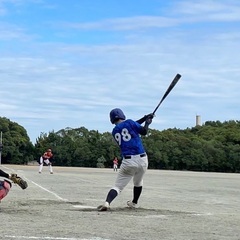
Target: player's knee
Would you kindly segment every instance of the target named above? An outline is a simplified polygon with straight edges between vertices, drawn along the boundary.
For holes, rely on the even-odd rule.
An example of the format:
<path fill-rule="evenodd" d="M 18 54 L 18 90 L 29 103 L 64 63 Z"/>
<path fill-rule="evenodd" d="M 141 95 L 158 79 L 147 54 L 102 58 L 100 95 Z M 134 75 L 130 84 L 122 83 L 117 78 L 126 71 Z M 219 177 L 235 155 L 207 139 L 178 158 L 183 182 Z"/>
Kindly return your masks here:
<path fill-rule="evenodd" d="M 135 187 L 142 187 L 143 185 L 143 180 L 139 181 L 134 181 L 133 183 Z"/>

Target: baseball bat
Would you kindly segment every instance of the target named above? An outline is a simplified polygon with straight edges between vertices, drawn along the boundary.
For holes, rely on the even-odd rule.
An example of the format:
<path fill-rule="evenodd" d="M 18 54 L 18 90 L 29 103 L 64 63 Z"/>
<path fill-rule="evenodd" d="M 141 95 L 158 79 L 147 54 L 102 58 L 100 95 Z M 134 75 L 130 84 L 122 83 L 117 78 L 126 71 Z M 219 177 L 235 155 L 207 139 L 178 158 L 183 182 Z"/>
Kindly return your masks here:
<path fill-rule="evenodd" d="M 177 74 L 172 81 L 165 93 L 157 106 L 153 112 L 154 115 L 155 113 L 161 104 L 171 91 L 177 83 L 181 77 L 181 75 L 179 74 Z"/>

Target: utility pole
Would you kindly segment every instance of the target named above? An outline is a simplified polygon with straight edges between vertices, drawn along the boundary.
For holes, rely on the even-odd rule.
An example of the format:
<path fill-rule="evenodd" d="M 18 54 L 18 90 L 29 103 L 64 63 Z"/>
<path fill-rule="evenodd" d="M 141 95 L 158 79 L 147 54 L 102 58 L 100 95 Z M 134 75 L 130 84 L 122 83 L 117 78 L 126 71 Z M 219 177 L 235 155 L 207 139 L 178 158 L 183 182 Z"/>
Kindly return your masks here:
<path fill-rule="evenodd" d="M 0 166 L 1 164 L 1 155 L 3 146 L 2 141 L 2 130 L 0 133 Z"/>

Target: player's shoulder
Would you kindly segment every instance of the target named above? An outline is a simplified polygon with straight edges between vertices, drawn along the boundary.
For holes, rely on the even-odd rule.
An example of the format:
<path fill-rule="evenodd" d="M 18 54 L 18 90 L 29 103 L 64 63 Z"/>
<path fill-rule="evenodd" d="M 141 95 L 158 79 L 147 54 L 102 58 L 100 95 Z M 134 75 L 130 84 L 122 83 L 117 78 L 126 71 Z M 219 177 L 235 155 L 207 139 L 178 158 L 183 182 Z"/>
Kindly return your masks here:
<path fill-rule="evenodd" d="M 128 128 L 136 124 L 137 123 L 133 120 L 131 119 L 127 119 L 123 121 L 115 126 L 112 131 L 113 135 L 115 132 L 118 132 L 125 128 Z"/>
<path fill-rule="evenodd" d="M 140 126 L 141 125 L 137 122 L 131 119 L 127 119 L 129 120 L 126 120 L 126 125 L 136 126 Z"/>
<path fill-rule="evenodd" d="M 126 119 L 125 122 L 131 122 L 135 120 L 130 119 Z"/>

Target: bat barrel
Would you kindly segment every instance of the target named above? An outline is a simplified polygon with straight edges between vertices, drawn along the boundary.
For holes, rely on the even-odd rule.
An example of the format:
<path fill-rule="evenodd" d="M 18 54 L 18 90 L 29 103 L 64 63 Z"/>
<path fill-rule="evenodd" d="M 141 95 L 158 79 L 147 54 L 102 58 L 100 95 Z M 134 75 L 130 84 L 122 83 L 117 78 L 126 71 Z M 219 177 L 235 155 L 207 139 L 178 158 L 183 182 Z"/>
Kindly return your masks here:
<path fill-rule="evenodd" d="M 166 91 L 159 103 L 153 112 L 154 115 L 155 113 L 163 101 L 168 95 L 177 83 L 180 78 L 181 78 L 181 74 L 178 73 L 174 78 Z"/>

